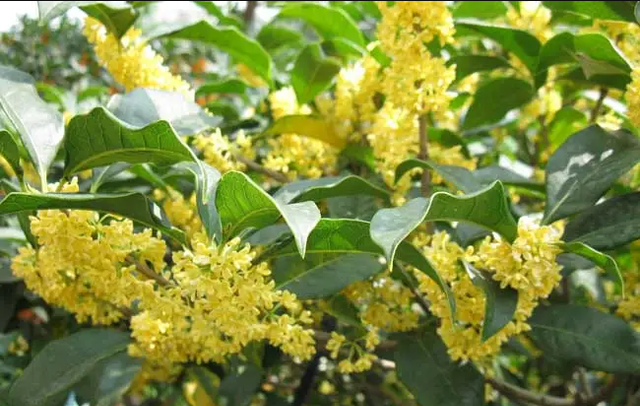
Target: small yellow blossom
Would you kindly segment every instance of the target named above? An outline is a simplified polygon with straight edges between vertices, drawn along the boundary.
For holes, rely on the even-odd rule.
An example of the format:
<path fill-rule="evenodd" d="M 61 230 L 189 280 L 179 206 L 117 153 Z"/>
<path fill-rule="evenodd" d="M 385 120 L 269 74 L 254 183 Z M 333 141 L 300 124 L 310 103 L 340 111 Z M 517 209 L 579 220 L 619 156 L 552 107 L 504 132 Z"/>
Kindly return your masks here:
<path fill-rule="evenodd" d="M 227 136 L 223 136 L 219 128 L 212 132 L 207 134 L 200 134 L 195 137 L 192 144 L 197 150 L 202 152 L 204 161 L 222 173 L 232 170 L 242 170 L 247 169 L 245 165 L 237 160 L 235 154 L 239 154 L 250 159 L 255 159 L 255 153 L 252 147 L 251 139 L 241 131 L 237 133 L 235 141 L 230 141 Z"/>
<path fill-rule="evenodd" d="M 542 5 L 541 1 L 521 1 L 519 4 L 519 10 L 510 5 L 506 15 L 507 20 L 513 27 L 521 29 L 531 33 L 537 37 L 540 41 L 544 43 L 553 36 L 553 32 L 549 24 L 552 16 L 550 10 Z"/>
<path fill-rule="evenodd" d="M 9 344 L 7 351 L 11 354 L 18 356 L 24 356 L 29 349 L 29 344 L 21 334 L 16 339 Z"/>

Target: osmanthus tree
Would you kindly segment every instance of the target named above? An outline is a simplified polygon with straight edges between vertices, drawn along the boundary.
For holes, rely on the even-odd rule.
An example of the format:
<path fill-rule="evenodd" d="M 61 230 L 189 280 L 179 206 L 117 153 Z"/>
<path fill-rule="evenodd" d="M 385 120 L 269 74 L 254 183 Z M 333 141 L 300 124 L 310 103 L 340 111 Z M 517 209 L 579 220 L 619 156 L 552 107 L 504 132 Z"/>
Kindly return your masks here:
<path fill-rule="evenodd" d="M 77 6 L 87 13 L 83 32 L 112 92 L 89 90 L 80 80 L 67 89 L 41 83 L 15 66 L 0 66 L 0 152 L 2 163 L 0 314 L 0 406 L 103 405 L 512 405 L 583 406 L 640 404 L 640 262 L 636 241 L 640 236 L 640 144 L 636 126 L 640 124 L 639 30 L 632 2 L 473 2 L 238 2 L 221 8 L 213 2 L 194 2 L 195 17 L 179 23 L 164 23 L 161 2 L 37 2 L 43 24 Z M 172 52 L 171 70 L 157 49 Z M 65 103 L 82 95 L 92 103 Z"/>

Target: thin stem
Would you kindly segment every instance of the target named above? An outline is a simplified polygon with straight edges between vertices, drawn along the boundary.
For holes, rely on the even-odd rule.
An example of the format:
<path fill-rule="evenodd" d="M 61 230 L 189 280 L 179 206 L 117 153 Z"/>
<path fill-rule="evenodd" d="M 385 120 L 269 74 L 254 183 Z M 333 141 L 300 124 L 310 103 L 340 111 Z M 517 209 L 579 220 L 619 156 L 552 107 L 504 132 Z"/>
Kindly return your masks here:
<path fill-rule="evenodd" d="M 606 97 L 608 93 L 608 88 L 602 87 L 601 86 L 599 97 L 594 107 L 591 112 L 590 119 L 590 123 L 595 123 L 600 113 L 601 108 Z"/>
<path fill-rule="evenodd" d="M 423 160 L 429 159 L 428 142 L 428 129 L 429 119 L 427 115 L 423 115 L 419 117 L 419 153 L 418 157 Z M 424 168 L 421 180 L 421 187 L 422 193 L 425 197 L 429 197 L 431 193 L 431 185 L 430 172 Z"/>
<path fill-rule="evenodd" d="M 126 261 L 133 265 L 135 265 L 138 272 L 151 279 L 152 279 L 162 286 L 169 286 L 173 284 L 161 275 L 157 273 L 153 270 L 146 264 L 137 260 L 133 256 L 129 255 L 126 257 Z"/>
<path fill-rule="evenodd" d="M 271 170 L 266 168 L 262 166 L 256 162 L 246 157 L 239 154 L 235 155 L 236 160 L 246 165 L 250 169 L 263 174 L 273 179 L 282 183 L 286 183 L 290 180 L 286 176 L 280 172 Z"/>
<path fill-rule="evenodd" d="M 316 377 L 321 356 L 321 353 L 317 353 L 309 363 L 308 363 L 299 385 L 296 389 L 292 406 L 301 406 L 305 404 L 311 390 Z"/>
<path fill-rule="evenodd" d="M 247 26 L 250 26 L 253 22 L 255 14 L 255 11 L 257 7 L 258 3 L 258 1 L 249 1 L 245 2 L 247 3 L 243 16 L 243 18 Z"/>

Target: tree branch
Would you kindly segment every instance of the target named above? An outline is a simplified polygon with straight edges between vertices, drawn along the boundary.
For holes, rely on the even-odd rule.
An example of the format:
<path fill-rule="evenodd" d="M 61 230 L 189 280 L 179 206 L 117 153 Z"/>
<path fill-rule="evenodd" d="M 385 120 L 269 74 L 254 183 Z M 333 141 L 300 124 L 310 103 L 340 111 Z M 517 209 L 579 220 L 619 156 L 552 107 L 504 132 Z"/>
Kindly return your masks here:
<path fill-rule="evenodd" d="M 592 124 L 596 122 L 601 108 L 606 97 L 608 93 L 608 88 L 602 87 L 601 86 L 599 97 L 594 107 L 591 112 L 590 119 L 590 123 L 593 123 Z"/>
<path fill-rule="evenodd" d="M 146 264 L 137 260 L 133 256 L 129 255 L 126 257 L 126 261 L 133 265 L 135 265 L 137 270 L 143 275 L 155 281 L 162 286 L 169 286 L 173 284 L 162 276 L 153 270 Z"/>
<path fill-rule="evenodd" d="M 286 183 L 290 180 L 286 176 L 280 172 L 271 170 L 266 168 L 262 166 L 256 162 L 246 157 L 239 154 L 235 155 L 236 160 L 246 165 L 250 169 L 263 174 L 273 179 L 282 183 Z"/>

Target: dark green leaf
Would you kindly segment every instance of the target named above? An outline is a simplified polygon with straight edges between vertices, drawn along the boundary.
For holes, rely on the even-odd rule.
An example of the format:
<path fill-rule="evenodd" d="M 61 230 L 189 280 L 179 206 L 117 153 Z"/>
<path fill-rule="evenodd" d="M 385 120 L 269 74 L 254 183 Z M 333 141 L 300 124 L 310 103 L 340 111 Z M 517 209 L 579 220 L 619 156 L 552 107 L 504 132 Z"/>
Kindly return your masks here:
<path fill-rule="evenodd" d="M 518 301 L 518 292 L 510 287 L 500 288 L 500 282 L 493 280 L 490 274 L 477 269 L 465 261 L 462 261 L 467 274 L 475 286 L 483 290 L 486 299 L 485 304 L 485 313 L 482 328 L 482 340 L 485 341 L 498 332 L 512 320 L 516 310 Z"/>
<path fill-rule="evenodd" d="M 357 307 L 343 295 L 336 295 L 327 300 L 327 307 L 325 311 L 339 321 L 343 323 L 355 326 L 362 326 Z"/>
<path fill-rule="evenodd" d="M 17 406 L 57 406 L 64 400 L 71 389 L 84 378 L 98 367 L 101 362 L 124 352 L 131 341 L 128 333 L 113 330 L 99 329 L 92 329 L 82 331 L 50 343 L 38 354 L 12 386 L 9 394 L 10 404 Z"/>
<path fill-rule="evenodd" d="M 20 280 L 20 278 L 14 276 L 11 269 L 11 260 L 8 258 L 0 258 L 0 284 L 14 283 Z"/>
<path fill-rule="evenodd" d="M 204 227 L 208 237 L 212 240 L 221 241 L 222 237 L 222 226 L 215 202 L 216 190 L 222 175 L 217 170 L 204 162 L 200 161 L 197 163 L 186 163 L 180 164 L 186 169 L 193 173 L 195 177 L 196 200 L 199 216 Z"/>
<path fill-rule="evenodd" d="M 258 42 L 248 37 L 243 33 L 233 27 L 215 27 L 205 21 L 201 21 L 196 23 L 183 27 L 171 32 L 162 34 L 163 38 L 183 39 L 188 40 L 200 41 L 214 46 L 222 51 L 227 53 L 238 62 L 242 63 L 250 67 L 252 71 L 264 79 L 270 85 L 274 84 L 271 77 L 272 63 L 270 56 Z"/>
<path fill-rule="evenodd" d="M 112 33 L 118 38 L 122 37 L 134 23 L 137 18 L 137 14 L 131 6 L 123 2 L 90 2 L 90 4 L 80 6 L 85 13 L 101 22 L 106 28 L 108 32 Z"/>
<path fill-rule="evenodd" d="M 640 191 L 620 196 L 616 196 L 583 212 L 578 216 L 570 221 L 565 228 L 563 241 L 579 241 L 595 249 L 602 250 L 610 250 L 640 238 Z"/>
<path fill-rule="evenodd" d="M 593 308 L 574 305 L 554 305 L 552 306 L 539 306 L 535 311 L 529 322 L 532 328 L 531 335 L 538 348 L 548 357 L 569 363 L 571 365 L 579 365 L 595 370 L 616 373 L 638 373 L 640 369 L 640 348 L 638 334 L 624 321 L 614 316 Z"/>
<path fill-rule="evenodd" d="M 31 78 L 24 73 L 11 68 L 0 66 L 0 108 L 12 129 L 18 134 L 32 161 L 40 177 L 44 188 L 47 171 L 54 159 L 64 135 L 64 125 L 62 115 L 55 109 L 40 99 Z"/>
<path fill-rule="evenodd" d="M 367 279 L 381 272 L 386 267 L 379 260 L 379 256 L 363 253 L 352 253 L 354 254 L 333 255 L 329 254 L 311 255 L 305 260 L 303 271 L 288 275 L 284 278 L 278 278 L 274 275 L 277 289 L 287 290 L 295 294 L 301 299 L 316 299 L 326 297 L 336 293 L 355 282 Z"/>
<path fill-rule="evenodd" d="M 335 38 L 333 39 L 323 41 L 320 45 L 324 53 L 329 57 L 335 58 L 344 63 L 358 59 L 366 53 L 365 49 L 343 38 Z"/>
<path fill-rule="evenodd" d="M 234 15 L 229 16 L 225 15 L 219 7 L 212 1 L 194 1 L 194 3 L 206 10 L 210 14 L 218 19 L 219 23 L 222 25 L 229 25 L 234 26 L 240 29 L 243 28 L 244 23 L 240 18 Z"/>
<path fill-rule="evenodd" d="M 442 176 L 443 179 L 465 193 L 472 193 L 483 188 L 482 184 L 476 180 L 473 173 L 464 167 L 445 165 L 439 165 L 431 161 L 425 161 L 418 159 L 410 159 L 403 162 L 396 167 L 395 180 L 399 181 L 406 173 L 415 168 L 419 168 L 432 169 Z"/>
<path fill-rule="evenodd" d="M 459 1 L 452 12 L 454 18 L 468 18 L 489 19 L 493 19 L 499 17 L 503 17 L 507 12 L 507 8 L 503 2 L 497 1 Z"/>
<path fill-rule="evenodd" d="M 465 77 L 477 72 L 488 71 L 500 68 L 504 68 L 511 67 L 508 61 L 500 57 L 485 55 L 460 55 L 451 58 L 447 63 L 447 65 L 456 64 L 456 81 L 463 79 Z M 466 3 L 478 3 L 476 2 L 463 2 Z"/>
<path fill-rule="evenodd" d="M 271 24 L 268 24 L 263 26 L 255 39 L 268 51 L 273 51 L 285 46 L 295 47 L 303 41 L 303 37 L 300 32 L 287 28 Z"/>
<path fill-rule="evenodd" d="M 215 202 L 218 210 L 225 239 L 233 238 L 246 229 L 252 227 L 257 229 L 273 224 L 282 216 L 291 229 L 301 256 L 304 257 L 308 237 L 322 216 L 315 204 L 311 202 L 306 202 L 291 204 L 283 204 L 275 200 L 265 192 L 248 177 L 243 172 L 231 171 L 223 175 L 217 187 Z"/>
<path fill-rule="evenodd" d="M 212 82 L 206 83 L 199 87 L 196 92 L 197 97 L 210 95 L 211 94 L 243 94 L 249 86 L 247 83 L 242 80 L 235 78 L 229 78 L 216 82 Z"/>
<path fill-rule="evenodd" d="M 505 117 L 508 112 L 524 105 L 531 100 L 534 95 L 534 91 L 531 85 L 523 80 L 511 77 L 503 77 L 493 79 L 483 84 L 476 92 L 472 103 L 465 117 L 462 128 L 466 130 L 486 125 L 495 124 Z"/>
<path fill-rule="evenodd" d="M 372 149 L 370 146 L 366 146 L 353 144 L 349 144 L 341 151 L 341 155 L 348 159 L 355 161 L 364 165 L 368 168 L 373 172 L 377 171 L 376 170 L 376 164 Z"/>
<path fill-rule="evenodd" d="M 225 377 L 222 381 L 219 388 L 220 400 L 220 404 L 228 406 L 249 406 L 254 394 L 259 388 L 262 378 L 262 373 L 259 368 L 251 364 L 243 365 L 242 371 Z"/>
<path fill-rule="evenodd" d="M 5 130 L 0 128 L 0 155 L 5 158 L 8 163 L 16 174 L 20 174 L 22 170 L 20 164 L 20 155 L 18 146 L 13 138 L 9 132 Z"/>
<path fill-rule="evenodd" d="M 291 83 L 295 91 L 297 98 L 299 104 L 305 104 L 311 101 L 320 93 L 328 88 L 331 84 L 335 75 L 340 71 L 341 65 L 339 60 L 333 57 L 329 57 L 325 56 L 320 44 L 314 43 L 306 46 L 300 53 L 291 72 Z"/>
<path fill-rule="evenodd" d="M 138 129 L 129 126 L 115 117 L 105 109 L 97 107 L 88 114 L 75 116 L 68 125 L 65 144 L 66 150 L 65 177 L 86 169 L 110 165 L 116 162 L 141 163 L 151 162 L 162 165 L 174 164 L 183 161 L 195 161 L 194 155 L 175 132 L 170 124 L 165 121 L 158 121 Z"/>
<path fill-rule="evenodd" d="M 500 181 L 504 184 L 510 186 L 515 186 L 534 191 L 544 193 L 545 188 L 543 184 L 537 183 L 504 167 L 498 166 L 487 166 L 489 167 L 480 168 L 473 172 L 474 177 L 481 183 L 485 185 L 489 184 L 496 180 Z"/>
<path fill-rule="evenodd" d="M 212 128 L 218 127 L 221 122 L 220 118 L 212 117 L 200 108 L 198 104 L 187 99 L 182 93 L 151 89 L 138 88 L 124 95 L 114 95 L 107 106 L 110 111 L 119 119 L 134 127 L 143 127 L 160 120 L 168 121 L 179 135 L 193 135 Z"/>
<path fill-rule="evenodd" d="M 447 349 L 433 327 L 419 336 L 404 335 L 399 339 L 394 355 L 394 359 L 397 365 L 398 377 L 411 392 L 421 406 L 476 406 L 484 403 L 484 378 L 471 364 L 461 365 L 452 361 L 447 353 Z"/>
<path fill-rule="evenodd" d="M 100 211 L 124 216 L 152 228 L 157 229 L 181 243 L 185 242 L 183 232 L 171 227 L 161 209 L 140 193 L 131 193 L 107 195 L 101 194 L 80 194 L 58 193 L 36 194 L 14 192 L 8 194 L 0 203 L 0 215 L 4 215 L 37 210 L 52 209 L 71 209 Z"/>
<path fill-rule="evenodd" d="M 274 122 L 268 129 L 263 132 L 262 136 L 272 136 L 287 133 L 293 133 L 320 140 L 340 149 L 345 146 L 346 141 L 338 135 L 332 125 L 321 116 L 311 115 L 291 115 L 282 117 Z"/>
<path fill-rule="evenodd" d="M 430 199 L 422 198 L 413 199 L 401 207 L 379 210 L 371 221 L 371 236 L 373 241 L 382 248 L 389 264 L 393 263 L 397 249 L 402 241 L 416 228 L 425 221 L 459 221 L 472 223 L 496 232 L 502 235 L 509 241 L 513 241 L 517 234 L 517 225 L 509 209 L 504 189 L 501 183 L 497 181 L 489 187 L 465 196 L 457 196 L 444 192 L 436 192 Z"/>
<path fill-rule="evenodd" d="M 14 283 L 9 284 L 0 284 L 0 331 L 4 331 L 8 323 L 14 316 L 18 300 L 22 297 L 23 289 L 20 284 Z"/>
<path fill-rule="evenodd" d="M 316 179 L 296 181 L 283 186 L 274 194 L 273 198 L 284 204 L 305 201 L 318 201 L 333 197 L 359 195 L 369 195 L 384 199 L 388 199 L 389 195 L 387 191 L 371 183 L 364 179 L 354 175 L 337 177 L 328 177 Z"/>
<path fill-rule="evenodd" d="M 124 351 L 96 363 L 92 371 L 77 384 L 74 388 L 77 398 L 92 405 L 103 405 L 112 404 L 118 400 L 129 387 L 132 381 L 139 372 L 142 365 L 142 359 L 138 358 L 133 358 Z"/>
<path fill-rule="evenodd" d="M 343 38 L 363 47 L 365 42 L 361 31 L 353 20 L 342 9 L 327 7 L 319 4 L 307 3 L 302 2 L 287 6 L 281 10 L 279 17 L 298 18 L 313 26 L 323 39 Z"/>
<path fill-rule="evenodd" d="M 353 196 L 349 196 L 329 198 L 327 201 L 327 205 L 329 217 L 334 218 L 361 219 L 360 220 L 370 221 L 373 216 L 379 208 L 374 197 L 367 195 L 357 195 Z"/>
<path fill-rule="evenodd" d="M 584 15 L 600 20 L 612 20 L 632 22 L 636 22 L 634 15 L 634 5 L 635 1 L 542 1 L 543 5 L 554 12 L 565 12 Z"/>
<path fill-rule="evenodd" d="M 621 292 L 624 292 L 624 282 L 616 261 L 611 257 L 596 250 L 580 242 L 570 242 L 561 244 L 561 247 L 565 252 L 579 255 L 594 263 L 605 271 L 614 281 L 618 286 Z"/>
<path fill-rule="evenodd" d="M 547 201 L 544 222 L 548 224 L 591 207 L 608 190 L 615 180 L 632 168 L 640 159 L 640 143 L 635 135 L 622 131 L 611 133 L 607 132 L 597 125 L 593 125 L 571 136 L 565 143 L 561 145 L 549 159 L 546 169 L 546 179 Z"/>
<path fill-rule="evenodd" d="M 455 26 L 479 36 L 489 38 L 497 42 L 507 51 L 511 52 L 521 60 L 530 72 L 534 73 L 537 65 L 537 60 L 541 45 L 538 39 L 529 32 L 508 27 L 499 26 L 469 21 L 460 21 Z"/>

